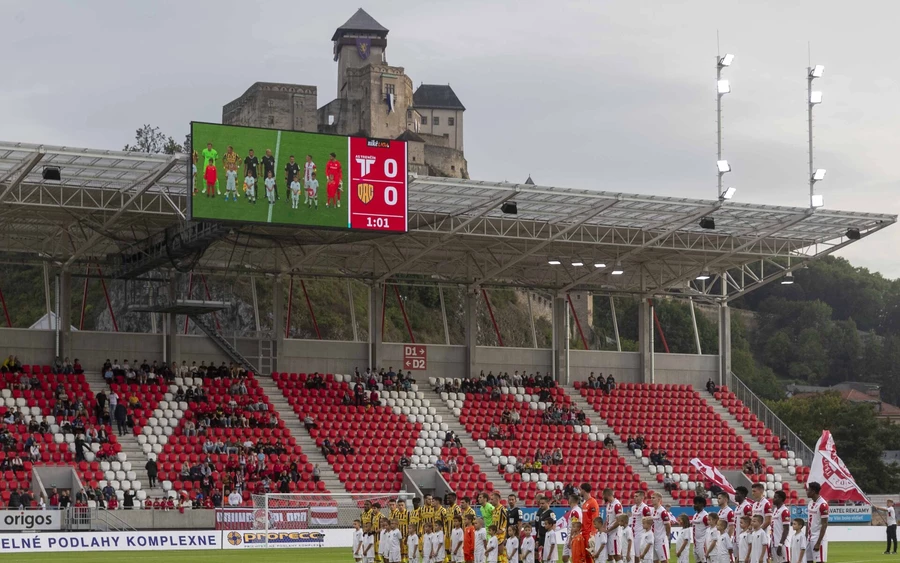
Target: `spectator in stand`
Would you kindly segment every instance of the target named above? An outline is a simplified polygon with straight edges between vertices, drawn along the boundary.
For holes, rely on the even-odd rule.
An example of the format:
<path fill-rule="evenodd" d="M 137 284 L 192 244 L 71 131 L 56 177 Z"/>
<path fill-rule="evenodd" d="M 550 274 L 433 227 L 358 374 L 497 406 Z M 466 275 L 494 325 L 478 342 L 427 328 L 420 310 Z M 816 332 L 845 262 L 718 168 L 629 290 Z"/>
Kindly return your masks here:
<path fill-rule="evenodd" d="M 337 446 L 339 453 L 346 456 L 355 454 L 355 450 L 348 441 L 342 438 L 337 442 Z"/>
<path fill-rule="evenodd" d="M 458 464 L 456 458 L 452 457 L 451 457 L 448 465 L 449 467 L 450 473 L 457 473 L 458 471 Z"/>
<path fill-rule="evenodd" d="M 335 449 L 333 445 L 327 437 L 323 442 L 321 448 L 323 455 L 327 457 L 327 456 L 335 454 Z"/>
<path fill-rule="evenodd" d="M 320 480 L 321 475 L 318 462 L 314 466 L 312 473 L 312 482 L 317 484 Z"/>
<path fill-rule="evenodd" d="M 616 449 L 614 439 L 610 436 L 608 434 L 604 440 L 604 447 L 611 450 Z"/>
<path fill-rule="evenodd" d="M 612 392 L 614 389 L 615 391 L 616 383 L 614 376 L 611 374 L 607 377 L 606 381 L 607 393 Z"/>
<path fill-rule="evenodd" d="M 71 501 L 70 494 L 68 490 L 64 490 L 60 496 L 59 501 L 58 507 L 61 511 L 67 509 L 71 505 Z"/>
<path fill-rule="evenodd" d="M 754 466 L 752 460 L 748 459 L 742 464 L 742 469 L 743 473 L 750 475 L 754 473 Z"/>
<path fill-rule="evenodd" d="M 436 469 L 440 472 L 444 472 L 449 473 L 450 469 L 446 462 L 441 458 L 439 458 L 435 464 Z"/>
<path fill-rule="evenodd" d="M 51 492 L 50 492 L 48 505 L 50 510 L 58 510 L 59 506 L 60 497 L 56 487 L 51 485 Z"/>
<path fill-rule="evenodd" d="M 150 488 L 155 488 L 158 474 L 158 465 L 155 457 L 151 457 L 145 465 L 145 469 L 147 473 Z"/>
<path fill-rule="evenodd" d="M 313 417 L 308 413 L 303 420 L 304 426 L 307 431 L 309 431 L 312 429 L 318 428 Z"/>
<path fill-rule="evenodd" d="M 228 502 L 229 506 L 236 507 L 241 505 L 243 499 L 241 495 L 236 491 L 232 491 L 228 496 Z"/>
<path fill-rule="evenodd" d="M 563 462 L 563 454 L 560 448 L 557 448 L 553 453 L 553 455 L 552 460 L 554 465 L 561 465 Z"/>
<path fill-rule="evenodd" d="M 756 474 L 760 474 L 764 473 L 764 469 L 762 465 L 761 461 L 759 458 L 755 458 L 753 462 L 754 464 L 754 469 Z"/>
<path fill-rule="evenodd" d="M 120 436 L 124 436 L 127 432 L 126 422 L 127 420 L 127 410 L 124 404 L 118 403 L 116 406 L 115 413 L 114 415 L 117 425 L 118 432 Z"/>
<path fill-rule="evenodd" d="M 789 448 L 789 444 L 787 439 L 783 437 L 780 441 L 780 449 L 783 451 L 787 451 Z"/>
<path fill-rule="evenodd" d="M 16 488 L 11 492 L 9 500 L 8 508 L 13 510 L 18 509 L 22 506 L 21 493 L 20 495 L 21 488 Z"/>
<path fill-rule="evenodd" d="M 668 493 L 678 487 L 674 480 L 671 474 L 666 474 L 663 480 L 663 484 L 664 488 Z"/>
<path fill-rule="evenodd" d="M 73 366 L 72 366 L 74 374 L 79 375 L 83 374 L 84 372 L 83 368 L 78 358 L 75 358 Z"/>
<path fill-rule="evenodd" d="M 191 420 L 186 420 L 183 426 L 183 431 L 184 435 L 189 437 L 193 437 L 197 436 L 197 428 L 195 423 Z"/>
<path fill-rule="evenodd" d="M 405 468 L 409 468 L 411 466 L 411 462 L 409 458 L 409 457 L 405 456 L 402 456 L 398 463 L 399 470 L 402 472 Z"/>

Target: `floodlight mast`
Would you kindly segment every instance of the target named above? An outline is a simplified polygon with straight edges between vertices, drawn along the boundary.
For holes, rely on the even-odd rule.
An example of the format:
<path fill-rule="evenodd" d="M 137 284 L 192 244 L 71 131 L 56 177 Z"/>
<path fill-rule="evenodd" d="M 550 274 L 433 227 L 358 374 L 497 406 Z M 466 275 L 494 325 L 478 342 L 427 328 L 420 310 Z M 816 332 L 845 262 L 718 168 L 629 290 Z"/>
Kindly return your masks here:
<path fill-rule="evenodd" d="M 722 56 L 716 55 L 716 70 L 717 74 L 716 78 L 717 90 L 717 162 L 722 162 L 722 97 L 726 94 L 730 92 L 730 84 L 726 81 L 722 81 L 722 69 L 731 65 L 734 55 L 730 54 Z M 721 200 L 723 193 L 723 176 L 728 170 L 723 171 L 723 169 L 720 165 L 718 169 L 717 190 L 717 197 Z"/>
<path fill-rule="evenodd" d="M 817 180 L 822 178 L 817 178 L 817 172 L 814 167 L 813 121 L 813 109 L 815 105 L 821 102 L 821 92 L 818 98 L 814 100 L 812 86 L 814 80 L 821 77 L 824 71 L 824 65 L 807 66 L 807 80 L 808 86 L 807 97 L 808 119 L 808 141 L 809 163 L 809 174 L 808 178 L 809 184 L 810 207 L 818 207 L 814 204 L 815 198 L 815 184 Z M 818 176 L 824 177 L 824 172 Z"/>

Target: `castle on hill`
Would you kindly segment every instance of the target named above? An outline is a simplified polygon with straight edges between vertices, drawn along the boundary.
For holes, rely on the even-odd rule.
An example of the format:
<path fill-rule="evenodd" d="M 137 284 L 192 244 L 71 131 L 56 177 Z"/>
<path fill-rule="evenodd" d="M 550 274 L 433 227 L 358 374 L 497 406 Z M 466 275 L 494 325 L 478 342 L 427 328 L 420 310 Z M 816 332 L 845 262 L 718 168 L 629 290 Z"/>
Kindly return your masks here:
<path fill-rule="evenodd" d="M 415 174 L 468 178 L 467 164 L 464 156 L 463 123 L 464 106 L 449 85 L 422 84 L 413 92 L 413 82 L 402 67 L 388 65 L 386 55 L 388 30 L 360 8 L 347 22 L 337 28 L 332 37 L 335 60 L 338 64 L 336 99 L 317 108 L 317 86 L 258 82 L 249 87 L 245 93 L 223 107 L 222 124 L 405 140 L 408 144 L 409 170 Z"/>

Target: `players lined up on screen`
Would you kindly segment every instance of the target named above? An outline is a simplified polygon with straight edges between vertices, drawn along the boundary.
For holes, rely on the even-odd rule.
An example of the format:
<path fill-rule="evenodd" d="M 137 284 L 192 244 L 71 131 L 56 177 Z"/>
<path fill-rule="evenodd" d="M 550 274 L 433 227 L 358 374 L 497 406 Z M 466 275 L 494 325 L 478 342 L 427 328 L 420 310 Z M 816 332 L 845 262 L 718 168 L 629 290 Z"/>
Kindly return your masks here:
<path fill-rule="evenodd" d="M 302 174 L 302 186 L 300 167 L 292 154 L 284 168 L 286 192 L 285 199 L 293 209 L 298 209 L 301 191 L 305 189 L 304 206 L 318 208 L 318 192 L 317 167 L 311 155 L 307 155 Z M 243 191 L 248 202 L 255 204 L 257 200 L 257 179 L 262 175 L 266 199 L 270 205 L 280 199 L 275 178 L 275 159 L 270 148 L 265 150 L 266 154 L 261 160 L 256 157 L 253 149 L 249 149 L 248 154 L 243 160 L 244 174 Z M 192 178 L 193 196 L 198 194 L 197 165 L 202 155 L 204 171 L 200 188 L 205 184 L 204 194 L 209 198 L 221 195 L 218 173 L 219 154 L 210 142 L 199 155 L 195 150 L 192 154 Z M 340 207 L 343 185 L 342 180 L 343 174 L 342 167 L 333 151 L 326 165 L 326 182 L 327 196 L 326 207 Z M 222 159 L 226 179 L 225 200 L 237 201 L 240 196 L 236 184 L 241 163 L 240 157 L 229 144 Z"/>

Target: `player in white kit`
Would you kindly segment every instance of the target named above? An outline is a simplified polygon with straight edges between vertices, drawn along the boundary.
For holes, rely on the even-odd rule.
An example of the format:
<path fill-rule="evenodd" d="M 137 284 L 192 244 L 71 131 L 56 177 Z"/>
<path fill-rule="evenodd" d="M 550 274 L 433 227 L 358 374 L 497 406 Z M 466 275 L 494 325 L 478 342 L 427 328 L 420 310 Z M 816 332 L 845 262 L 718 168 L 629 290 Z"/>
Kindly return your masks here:
<path fill-rule="evenodd" d="M 690 563 L 690 547 L 692 532 L 690 523 L 690 519 L 685 513 L 679 516 L 677 521 L 681 528 L 676 534 L 674 552 L 677 558 L 677 563 Z"/>
<path fill-rule="evenodd" d="M 606 559 L 607 554 L 606 547 L 608 540 L 605 523 L 598 517 L 594 519 L 594 526 L 596 530 L 595 534 L 591 538 L 588 547 L 592 560 L 596 563 L 603 563 Z"/>
<path fill-rule="evenodd" d="M 374 548 L 374 533 L 372 530 L 371 524 L 367 522 L 365 525 L 364 534 L 362 541 L 362 563 L 372 563 L 375 557 Z"/>
<path fill-rule="evenodd" d="M 455 563 L 464 563 L 463 548 L 463 542 L 464 534 L 462 526 L 462 520 L 458 517 L 454 517 L 453 522 L 453 528 L 451 532 L 451 561 Z"/>
<path fill-rule="evenodd" d="M 728 524 L 728 532 L 732 539 L 735 537 L 735 529 L 737 526 L 735 520 L 735 511 L 730 507 L 729 503 L 730 499 L 728 494 L 723 492 L 717 496 L 717 501 L 719 508 L 718 514 L 720 521 L 723 520 Z"/>
<path fill-rule="evenodd" d="M 266 196 L 269 204 L 274 204 L 276 197 L 275 190 L 276 184 L 273 174 L 270 170 L 268 177 L 264 181 L 265 188 L 266 192 Z"/>
<path fill-rule="evenodd" d="M 506 538 L 506 547 L 507 563 L 520 563 L 520 551 L 519 540 L 515 526 L 509 526 Z"/>
<path fill-rule="evenodd" d="M 653 517 L 644 517 L 642 520 L 642 526 L 635 540 L 638 546 L 636 551 L 637 555 L 635 561 L 641 563 L 652 563 L 657 560 L 655 547 L 656 543 L 655 522 Z M 668 558 L 664 561 L 668 562 Z"/>
<path fill-rule="evenodd" d="M 232 200 L 236 202 L 238 196 L 236 186 L 237 171 L 232 165 L 226 172 L 226 176 L 227 180 L 226 187 L 225 201 L 228 201 L 230 195 L 232 198 Z"/>
<path fill-rule="evenodd" d="M 555 525 L 552 520 L 548 519 L 543 522 L 546 532 L 540 561 L 543 563 L 556 563 L 558 560 L 558 553 L 557 536 L 554 529 Z"/>
<path fill-rule="evenodd" d="M 829 505 L 820 495 L 821 485 L 816 482 L 809 482 L 807 486 L 807 495 L 810 500 L 807 507 L 808 517 L 808 535 L 807 560 L 816 563 L 825 563 L 827 559 L 827 543 L 825 536 L 828 525 Z"/>
<path fill-rule="evenodd" d="M 523 527 L 523 536 L 520 545 L 520 563 L 535 563 L 536 560 L 535 553 L 536 546 L 535 539 L 532 535 L 532 528 L 531 524 L 525 524 Z"/>
<path fill-rule="evenodd" d="M 407 538 L 407 550 L 409 563 L 419 563 L 421 552 L 419 542 L 419 538 L 416 531 L 416 526 L 410 526 L 410 532 Z"/>
<path fill-rule="evenodd" d="M 728 530 L 728 523 L 720 519 L 717 524 L 717 531 L 720 539 L 716 545 L 716 549 L 714 553 L 716 563 L 729 563 L 732 561 L 733 545 L 729 531 Z"/>
<path fill-rule="evenodd" d="M 752 530 L 749 534 L 749 556 L 747 560 L 750 563 L 766 563 L 768 559 L 769 534 L 762 528 L 764 521 L 762 516 L 755 514 L 752 518 Z"/>
<path fill-rule="evenodd" d="M 361 521 L 357 519 L 353 523 L 354 533 L 353 531 L 352 550 L 354 561 L 361 562 L 362 558 L 362 542 L 364 533 L 361 526 Z"/>
<path fill-rule="evenodd" d="M 244 183 L 246 187 L 246 191 L 247 201 L 250 203 L 256 203 L 256 178 L 249 174 L 244 178 Z"/>
<path fill-rule="evenodd" d="M 652 530 L 654 534 L 655 541 L 653 553 L 653 561 L 660 562 L 668 562 L 669 558 L 669 554 L 671 531 L 671 527 L 670 516 L 668 512 L 662 505 L 662 498 L 660 493 L 654 492 L 651 496 L 651 505 L 649 509 L 649 517 L 652 523 Z"/>
<path fill-rule="evenodd" d="M 388 545 L 385 549 L 386 559 L 386 563 L 401 563 L 401 554 L 402 534 L 399 528 L 399 523 L 397 519 L 393 519 L 390 523 L 390 528 L 385 537 Z"/>
<path fill-rule="evenodd" d="M 608 559 L 613 559 L 614 555 L 624 556 L 620 549 L 618 553 L 616 551 L 619 536 L 618 531 L 618 516 L 623 513 L 623 507 L 621 502 L 615 498 L 613 490 L 606 487 L 602 494 L 605 502 L 606 514 L 606 522 L 608 538 L 607 549 Z M 626 527 L 627 525 L 627 517 L 626 519 Z"/>
<path fill-rule="evenodd" d="M 789 559 L 790 563 L 804 563 L 807 561 L 806 556 L 806 552 L 808 545 L 806 534 L 804 530 L 804 522 L 801 518 L 797 518 L 792 521 L 792 528 L 794 532 L 791 541 L 789 552 Z"/>
<path fill-rule="evenodd" d="M 583 516 L 583 512 L 580 506 L 580 497 L 574 494 L 569 496 L 569 511 L 565 516 L 567 523 L 567 535 L 562 554 L 562 561 L 566 563 L 570 560 L 571 556 L 572 525 L 576 522 L 582 522 Z"/>
<path fill-rule="evenodd" d="M 318 208 L 318 199 L 317 195 L 318 185 L 318 181 L 314 175 L 306 184 L 306 195 L 305 202 L 308 207 L 313 207 Z"/>
<path fill-rule="evenodd" d="M 695 513 L 691 519 L 691 523 L 693 531 L 693 536 L 695 560 L 699 563 L 705 563 L 706 561 L 704 550 L 706 535 L 709 525 L 708 513 L 705 509 L 706 505 L 706 498 L 701 496 L 695 496 L 693 502 L 693 506 Z"/>
<path fill-rule="evenodd" d="M 772 503 L 765 495 L 765 486 L 761 483 L 754 483 L 751 488 L 751 493 L 753 501 L 752 515 L 759 515 L 763 517 L 763 522 L 762 529 L 768 533 L 770 532 L 770 528 L 774 511 Z"/>
<path fill-rule="evenodd" d="M 641 490 L 637 490 L 633 495 L 634 504 L 631 506 L 631 510 L 629 516 L 629 525 L 636 536 L 642 528 L 642 522 L 643 518 L 650 516 L 650 507 L 645 502 L 645 492 Z"/>
<path fill-rule="evenodd" d="M 298 178 L 295 179 L 290 185 L 291 202 L 291 206 L 293 209 L 297 209 L 299 204 L 299 198 L 301 190 L 301 185 Z"/>
<path fill-rule="evenodd" d="M 486 557 L 487 535 L 487 531 L 484 527 L 484 520 L 478 517 L 475 521 L 475 526 L 476 530 L 475 535 L 475 544 L 474 551 L 475 563 L 485 563 Z"/>
<path fill-rule="evenodd" d="M 770 555 L 773 563 L 787 563 L 787 541 L 790 524 L 790 510 L 785 504 L 787 496 L 784 491 L 780 490 L 774 493 L 772 522 L 770 527 L 772 540 Z"/>

